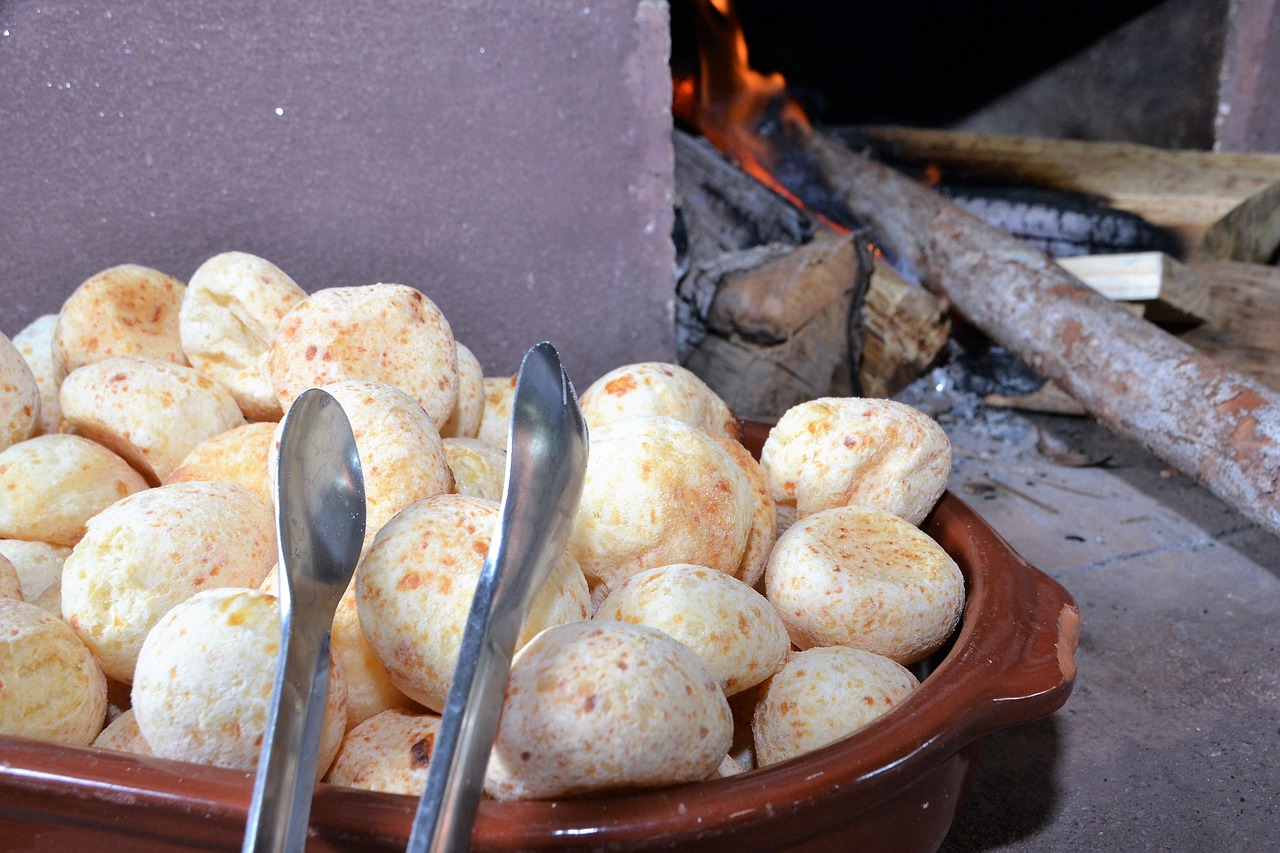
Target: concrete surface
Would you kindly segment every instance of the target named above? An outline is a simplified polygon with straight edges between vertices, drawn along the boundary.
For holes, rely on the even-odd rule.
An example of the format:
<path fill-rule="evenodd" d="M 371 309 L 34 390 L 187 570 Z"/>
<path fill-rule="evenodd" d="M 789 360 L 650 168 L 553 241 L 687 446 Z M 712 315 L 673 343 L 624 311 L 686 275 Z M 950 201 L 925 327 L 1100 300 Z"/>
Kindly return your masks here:
<path fill-rule="evenodd" d="M 1280 542 L 1141 449 L 1113 436 L 1089 419 L 1021 414 L 975 406 L 976 397 L 954 393 L 941 372 L 905 396 L 937 414 L 957 450 L 951 488 L 980 512 L 1025 558 L 1063 583 L 1077 599 L 1083 621 L 1076 688 L 1063 709 L 1049 718 L 989 737 L 974 788 L 943 848 L 944 852 L 1085 850 L 1256 851 L 1277 849 L 1280 806 Z M 1104 463 L 1090 468 L 1060 464 L 1066 460 Z"/>
<path fill-rule="evenodd" d="M 577 384 L 626 361 L 674 357 L 669 45 L 668 11 L 664 0 L 522 0 L 518 3 L 300 0 L 229 5 L 163 0 L 14 0 L 0 4 L 0 331 L 11 336 L 37 315 L 55 311 L 81 280 L 123 261 L 154 266 L 185 280 L 209 255 L 237 248 L 274 261 L 306 289 L 387 281 L 414 285 L 438 302 L 461 339 L 494 375 L 514 372 L 535 331 L 554 340 Z"/>

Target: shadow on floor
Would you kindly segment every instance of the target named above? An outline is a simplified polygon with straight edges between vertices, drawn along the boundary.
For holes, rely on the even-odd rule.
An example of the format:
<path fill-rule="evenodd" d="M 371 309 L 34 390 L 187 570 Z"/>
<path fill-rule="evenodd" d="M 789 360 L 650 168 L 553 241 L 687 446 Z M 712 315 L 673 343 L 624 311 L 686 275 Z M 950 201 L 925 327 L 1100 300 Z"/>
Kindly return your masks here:
<path fill-rule="evenodd" d="M 1032 836 L 1053 820 L 1058 799 L 1057 770 L 1061 746 L 1059 723 L 1054 715 L 1046 718 L 996 733 L 987 738 L 973 787 L 942 847 L 940 853 L 971 853 L 988 850 Z"/>

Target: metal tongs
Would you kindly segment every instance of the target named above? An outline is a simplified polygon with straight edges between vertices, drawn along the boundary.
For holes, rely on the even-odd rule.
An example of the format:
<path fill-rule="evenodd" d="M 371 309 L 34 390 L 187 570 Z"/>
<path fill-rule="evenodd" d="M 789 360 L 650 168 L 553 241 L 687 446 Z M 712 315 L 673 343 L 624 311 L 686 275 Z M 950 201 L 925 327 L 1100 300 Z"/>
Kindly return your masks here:
<path fill-rule="evenodd" d="M 321 727 L 328 689 L 331 629 L 336 608 L 354 573 L 364 537 L 366 510 L 363 478 L 351 425 L 336 399 L 315 387 L 297 397 L 282 425 L 276 475 L 276 505 L 280 567 L 281 648 L 242 849 L 244 853 L 268 851 L 300 851 L 304 848 L 316 775 Z"/>
<path fill-rule="evenodd" d="M 587 431 L 572 385 L 552 344 L 543 341 L 526 352 L 517 379 L 509 439 L 503 503 L 466 625 L 459 656 L 408 845 L 410 853 L 467 850 L 477 813 L 488 759 L 496 734 L 515 644 L 529 608 L 564 549 L 581 495 L 587 458 Z"/>

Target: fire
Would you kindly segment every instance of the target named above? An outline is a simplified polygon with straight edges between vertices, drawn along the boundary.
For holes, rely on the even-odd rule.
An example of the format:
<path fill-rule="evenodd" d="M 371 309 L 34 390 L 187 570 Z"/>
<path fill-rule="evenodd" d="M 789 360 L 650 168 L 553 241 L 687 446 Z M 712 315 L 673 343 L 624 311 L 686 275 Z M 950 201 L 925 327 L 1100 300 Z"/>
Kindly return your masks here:
<path fill-rule="evenodd" d="M 823 211 L 811 196 L 815 187 L 825 190 L 815 167 L 807 168 L 805 144 L 811 125 L 803 110 L 788 93 L 785 77 L 777 73 L 763 74 L 750 67 L 746 39 L 731 0 L 693 0 L 692 7 L 699 58 L 697 79 L 689 76 L 673 78 L 673 110 L 677 118 L 696 128 L 729 159 L 765 185 L 837 230 L 846 231 L 854 226 L 851 213 Z"/>

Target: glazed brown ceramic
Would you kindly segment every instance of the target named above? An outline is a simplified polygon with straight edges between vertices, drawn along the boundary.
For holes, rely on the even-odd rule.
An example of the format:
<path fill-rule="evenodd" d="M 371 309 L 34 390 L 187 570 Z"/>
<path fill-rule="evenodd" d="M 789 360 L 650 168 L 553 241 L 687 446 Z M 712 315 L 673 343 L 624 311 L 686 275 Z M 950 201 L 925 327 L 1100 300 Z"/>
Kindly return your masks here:
<path fill-rule="evenodd" d="M 1060 585 L 1024 561 L 963 502 L 948 493 L 923 526 L 957 561 L 967 580 L 968 598 L 960 631 L 935 668 L 907 701 L 853 736 L 792 761 L 727 779 L 621 797 L 551 802 L 482 803 L 473 849 L 498 851 L 583 849 L 780 851 L 791 850 L 933 851 L 942 843 L 973 779 L 983 738 L 994 731 L 1049 715 L 1064 703 L 1072 688 L 1079 619 L 1074 601 Z M 239 850 L 252 786 L 251 774 L 111 752 L 0 738 L 0 837 L 8 850 L 128 849 L 131 853 L 178 849 Z M 308 851 L 404 850 L 417 799 L 320 785 L 315 795 Z M 758 450 L 762 429 L 752 426 L 746 440 Z"/>

